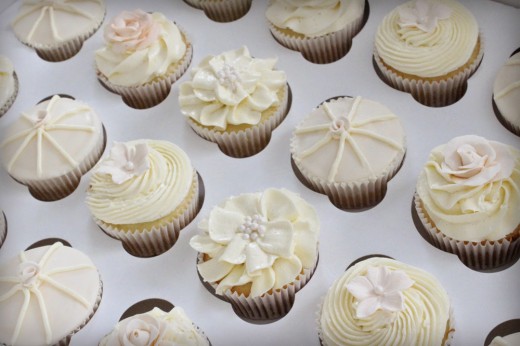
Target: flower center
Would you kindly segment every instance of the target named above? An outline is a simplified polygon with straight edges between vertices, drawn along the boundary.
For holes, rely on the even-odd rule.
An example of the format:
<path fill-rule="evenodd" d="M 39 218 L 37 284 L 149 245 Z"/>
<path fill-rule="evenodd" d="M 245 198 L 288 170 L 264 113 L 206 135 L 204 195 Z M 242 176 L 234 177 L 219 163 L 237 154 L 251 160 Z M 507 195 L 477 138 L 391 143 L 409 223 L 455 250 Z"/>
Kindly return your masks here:
<path fill-rule="evenodd" d="M 379 296 L 383 295 L 384 293 L 384 288 L 380 285 L 375 285 L 374 288 L 374 293 Z"/>
<path fill-rule="evenodd" d="M 241 81 L 238 73 L 234 67 L 226 63 L 225 63 L 222 69 L 220 69 L 217 73 L 218 82 L 223 86 L 230 89 L 234 92 L 236 91 L 238 87 L 238 83 Z"/>
<path fill-rule="evenodd" d="M 331 124 L 329 129 L 335 139 L 341 136 L 343 132 L 348 132 L 350 128 L 350 122 L 348 119 L 344 118 L 338 118 L 340 119 L 335 119 Z"/>
<path fill-rule="evenodd" d="M 247 216 L 245 217 L 244 222 L 240 227 L 239 230 L 242 234 L 242 238 L 245 240 L 249 240 L 254 241 L 260 237 L 261 239 L 265 234 L 266 229 L 265 225 L 267 222 L 266 218 L 256 213 L 253 217 Z"/>
<path fill-rule="evenodd" d="M 46 121 L 47 115 L 48 117 L 48 112 L 45 110 L 39 110 L 36 115 L 36 120 L 35 118 L 34 123 L 35 127 L 40 127 L 44 126 L 47 122 Z"/>
<path fill-rule="evenodd" d="M 129 161 L 125 164 L 124 168 L 125 170 L 130 171 L 134 170 L 135 166 L 133 162 L 132 161 Z"/>
<path fill-rule="evenodd" d="M 20 275 L 19 273 L 21 283 L 24 287 L 29 288 L 34 287 L 37 282 L 37 279 L 40 273 L 40 266 L 35 262 L 30 261 L 26 261 L 20 264 Z"/>

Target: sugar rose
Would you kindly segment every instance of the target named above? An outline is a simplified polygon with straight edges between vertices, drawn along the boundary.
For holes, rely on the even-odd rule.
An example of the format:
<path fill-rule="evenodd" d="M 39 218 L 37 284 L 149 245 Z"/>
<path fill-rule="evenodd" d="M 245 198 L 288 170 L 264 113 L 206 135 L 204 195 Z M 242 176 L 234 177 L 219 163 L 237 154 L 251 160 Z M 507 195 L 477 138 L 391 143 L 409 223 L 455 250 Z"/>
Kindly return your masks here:
<path fill-rule="evenodd" d="M 113 45 L 114 49 L 120 52 L 133 51 L 139 50 L 147 47 L 156 40 L 160 32 L 158 24 L 153 20 L 152 15 L 139 9 L 132 11 L 124 11 L 112 19 L 105 29 L 104 36 L 106 41 Z"/>

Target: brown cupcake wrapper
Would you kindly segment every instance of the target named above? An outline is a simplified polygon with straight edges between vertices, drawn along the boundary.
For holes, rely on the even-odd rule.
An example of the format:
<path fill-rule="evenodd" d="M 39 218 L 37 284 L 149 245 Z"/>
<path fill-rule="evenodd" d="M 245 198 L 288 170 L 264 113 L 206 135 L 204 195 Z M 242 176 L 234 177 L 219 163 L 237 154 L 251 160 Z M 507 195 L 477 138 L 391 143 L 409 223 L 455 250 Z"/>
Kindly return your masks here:
<path fill-rule="evenodd" d="M 500 123 L 508 130 L 514 134 L 518 136 L 520 136 L 520 126 L 516 124 L 513 123 L 504 117 L 498 108 L 494 99 L 494 95 L 493 94 L 492 101 L 492 106 L 495 114 Z"/>
<path fill-rule="evenodd" d="M 378 69 L 382 76 L 389 85 L 398 90 L 410 93 L 416 101 L 426 106 L 433 107 L 441 107 L 450 105 L 456 102 L 462 98 L 466 92 L 468 80 L 479 67 L 484 55 L 484 42 L 483 35 L 479 34 L 480 46 L 480 50 L 475 60 L 465 69 L 454 76 L 444 80 L 436 81 L 430 81 L 418 79 L 410 79 L 400 76 L 395 72 L 386 67 L 383 63 L 376 50 L 374 48 L 373 57 Z"/>
<path fill-rule="evenodd" d="M 472 241 L 462 241 L 454 239 L 444 234 L 430 221 L 422 207 L 422 203 L 417 191 L 414 196 L 414 203 L 417 214 L 425 230 L 427 231 L 434 246 L 446 252 L 452 253 L 458 256 L 462 263 L 472 269 L 481 271 L 486 270 L 496 269 L 516 261 L 520 255 L 520 235 L 515 235 L 507 236 L 501 239 L 492 241 L 486 240 L 478 242 Z"/>
<path fill-rule="evenodd" d="M 1 209 L 0 211 L 0 248 L 1 248 L 6 238 L 8 229 L 7 219 L 4 212 Z"/>
<path fill-rule="evenodd" d="M 19 81 L 16 72 L 13 72 L 14 84 L 14 90 L 12 95 L 7 99 L 5 103 L 0 109 L 0 117 L 2 117 L 10 108 L 14 102 L 17 96 L 19 88 Z"/>
<path fill-rule="evenodd" d="M 499 324 L 492 329 L 487 336 L 484 343 L 484 346 L 489 346 L 495 337 L 506 337 L 512 334 L 520 333 L 520 317 L 515 319 L 508 320 Z"/>
<path fill-rule="evenodd" d="M 232 132 L 218 131 L 211 128 L 205 127 L 188 117 L 188 122 L 194 131 L 201 137 L 217 144 L 223 153 L 231 157 L 239 158 L 248 157 L 256 154 L 263 150 L 269 143 L 273 131 L 285 118 L 291 105 L 290 94 L 290 89 L 287 83 L 283 99 L 281 100 L 278 108 L 275 113 L 266 120 L 258 124 L 236 132 Z"/>
<path fill-rule="evenodd" d="M 244 16 L 249 10 L 251 6 L 252 0 L 234 0 L 230 1 L 202 1 L 197 5 L 192 5 L 195 7 L 200 9 L 204 11 L 205 15 L 212 20 L 218 22 L 229 22 L 234 21 Z"/>

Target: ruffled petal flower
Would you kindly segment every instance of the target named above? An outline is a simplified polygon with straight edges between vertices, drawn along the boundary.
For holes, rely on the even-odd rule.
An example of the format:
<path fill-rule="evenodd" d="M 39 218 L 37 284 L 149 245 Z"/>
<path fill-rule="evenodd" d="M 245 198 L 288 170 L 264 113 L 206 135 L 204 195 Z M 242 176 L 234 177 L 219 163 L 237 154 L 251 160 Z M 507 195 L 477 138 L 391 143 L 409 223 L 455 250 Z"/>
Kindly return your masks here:
<path fill-rule="evenodd" d="M 270 221 L 281 220 L 286 220 L 291 221 L 296 220 L 299 214 L 297 208 L 292 200 L 284 193 L 279 190 L 275 189 L 269 189 L 264 192 L 261 201 L 261 208 L 262 214 L 266 216 Z"/>
<path fill-rule="evenodd" d="M 425 0 L 418 0 L 411 6 L 404 6 L 399 9 L 399 25 L 402 27 L 416 27 L 425 32 L 431 33 L 437 26 L 438 20 L 448 19 L 452 12 L 451 8 L 441 3 Z"/>
<path fill-rule="evenodd" d="M 236 264 L 240 264 L 245 263 L 246 259 L 245 247 L 249 245 L 249 241 L 240 236 L 241 235 L 236 234 L 229 244 L 227 244 L 223 253 L 219 258 L 221 261 L 225 261 L 229 263 Z"/>
<path fill-rule="evenodd" d="M 287 259 L 283 258 L 277 259 L 273 265 L 273 269 L 276 274 L 275 279 L 274 288 L 277 289 L 282 287 L 294 281 L 295 278 L 301 273 L 302 269 L 302 263 L 297 256 L 293 256 Z"/>
<path fill-rule="evenodd" d="M 279 257 L 288 258 L 292 256 L 294 246 L 293 242 L 294 236 L 294 231 L 291 223 L 287 221 L 276 221 L 267 223 L 265 233 L 262 237 L 257 238 L 256 243 L 257 241 L 259 247 L 265 252 Z"/>
<path fill-rule="evenodd" d="M 251 296 L 255 297 L 260 296 L 267 292 L 274 286 L 275 280 L 275 271 L 271 268 L 266 268 L 256 273 L 252 282 L 251 292 Z"/>
<path fill-rule="evenodd" d="M 191 238 L 189 243 L 192 248 L 199 252 L 207 254 L 212 257 L 221 250 L 222 250 L 223 246 L 212 239 L 209 234 L 205 234 L 197 235 Z"/>
<path fill-rule="evenodd" d="M 245 268 L 245 264 L 240 266 L 235 266 L 231 272 L 219 282 L 216 291 L 217 294 L 221 294 L 231 287 L 241 286 L 246 284 L 252 281 L 250 277 L 246 273 Z"/>
<path fill-rule="evenodd" d="M 209 222 L 209 235 L 215 242 L 223 244 L 228 244 L 234 238 L 235 234 L 244 221 L 244 217 L 242 214 L 219 207 L 215 207 L 210 213 Z"/>
<path fill-rule="evenodd" d="M 216 282 L 220 280 L 230 273 L 234 266 L 235 265 L 222 261 L 217 258 L 213 258 L 209 260 L 201 263 L 197 265 L 199 273 L 203 277 L 205 281 L 212 282 Z"/>
<path fill-rule="evenodd" d="M 102 161 L 99 165 L 97 169 L 99 173 L 111 175 L 113 182 L 117 184 L 121 184 L 135 176 L 139 176 L 145 173 L 149 168 L 150 164 L 148 156 L 149 152 L 149 146 L 145 143 L 132 144 L 124 143 L 119 143 L 115 142 L 112 148 L 109 157 Z"/>
<path fill-rule="evenodd" d="M 250 242 L 247 246 L 245 250 L 246 258 L 246 269 L 248 274 L 251 275 L 257 271 L 267 268 L 272 266 L 276 257 L 265 252 L 264 252 L 256 242 Z"/>

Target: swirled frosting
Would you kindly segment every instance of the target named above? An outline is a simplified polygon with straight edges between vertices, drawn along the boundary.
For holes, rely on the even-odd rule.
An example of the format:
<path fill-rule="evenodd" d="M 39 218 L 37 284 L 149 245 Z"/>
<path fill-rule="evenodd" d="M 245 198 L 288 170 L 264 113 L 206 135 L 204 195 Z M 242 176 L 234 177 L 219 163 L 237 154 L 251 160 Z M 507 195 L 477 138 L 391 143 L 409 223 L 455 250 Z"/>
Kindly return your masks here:
<path fill-rule="evenodd" d="M 317 249 L 319 230 L 319 221 L 314 208 L 296 194 L 284 189 L 275 189 L 271 188 L 261 193 L 245 194 L 230 198 L 212 209 L 208 217 L 199 224 L 202 234 L 194 236 L 190 241 L 190 245 L 200 253 L 208 255 L 209 259 L 198 264 L 198 270 L 204 281 L 217 284 L 216 293 L 221 294 L 230 288 L 251 283 L 250 297 L 260 296 L 272 289 L 277 289 L 294 281 L 304 269 L 314 268 L 317 258 Z"/>
<path fill-rule="evenodd" d="M 15 87 L 14 68 L 11 61 L 6 57 L 0 55 L 0 110 L 12 96 L 15 91 Z"/>
<path fill-rule="evenodd" d="M 463 66 L 469 61 L 476 47 L 479 35 L 478 25 L 473 15 L 462 5 L 454 0 L 438 0 L 434 1 L 414 0 L 401 5 L 386 15 L 377 30 L 375 41 L 375 50 L 384 63 L 400 72 L 421 77 L 435 77 L 442 76 L 454 71 Z M 420 14 L 416 19 L 417 25 L 413 25 L 409 13 L 416 13 Z M 440 6 L 447 7 L 449 11 L 438 11 L 434 9 Z M 419 10 L 425 6 L 432 6 L 432 10 Z M 432 23 L 437 24 L 429 31 L 424 31 L 433 25 Z M 429 5 L 424 5 L 425 1 Z"/>
<path fill-rule="evenodd" d="M 405 136 L 399 120 L 389 109 L 380 103 L 359 97 L 354 98 L 344 97 L 324 102 L 311 112 L 296 128 L 291 139 L 291 151 L 293 159 L 300 170 L 308 175 L 323 181 L 336 182 L 354 182 L 378 177 L 387 172 L 391 163 L 395 162 L 397 158 L 404 157 L 405 147 Z"/>
<path fill-rule="evenodd" d="M 179 307 L 174 307 L 171 311 L 167 312 L 155 307 L 151 311 L 129 317 L 119 322 L 111 333 L 104 337 L 99 344 L 101 346 L 141 346 L 164 345 L 175 345 L 196 346 L 209 345 L 209 341 L 199 333 L 197 329 L 185 313 L 183 309 Z"/>
<path fill-rule="evenodd" d="M 437 280 L 430 274 L 418 268 L 390 259 L 378 257 L 373 257 L 358 263 L 350 268 L 332 284 L 324 299 L 319 320 L 321 335 L 321 339 L 326 346 L 343 345 L 443 345 L 450 319 L 450 303 L 446 292 Z M 413 283 L 401 291 L 403 298 L 403 307 L 394 312 L 381 307 L 367 317 L 357 317 L 356 311 L 360 306 L 360 300 L 353 295 L 349 288 L 356 280 L 366 278 L 370 270 L 384 269 L 391 274 L 400 273 Z M 377 282 L 387 284 L 386 289 L 397 287 L 398 281 L 378 276 Z"/>
<path fill-rule="evenodd" d="M 105 12 L 105 5 L 103 0 L 23 0 L 19 13 L 12 22 L 12 27 L 15 34 L 21 41 L 31 44 L 35 44 L 50 45 L 66 41 L 79 36 L 88 34 L 99 27 L 104 18 Z"/>
<path fill-rule="evenodd" d="M 115 158 L 119 151 L 112 150 L 109 156 L 104 158 L 96 167 L 88 188 L 86 202 L 94 217 L 106 223 L 117 225 L 124 225 L 149 222 L 157 220 L 173 212 L 184 200 L 188 194 L 193 182 L 194 170 L 186 153 L 172 143 L 166 141 L 148 140 L 140 140 L 124 143 L 127 147 L 134 148 L 143 144 L 147 146 L 147 158 L 149 165 L 147 169 L 140 172 L 121 182 L 114 180 L 114 174 L 104 169 L 107 165 L 113 167 L 114 161 L 121 162 Z M 121 169 L 133 170 L 137 165 L 131 167 L 126 164 L 133 161 L 129 160 L 121 163 Z"/>
<path fill-rule="evenodd" d="M 98 271 L 89 258 L 78 250 L 64 246 L 59 242 L 49 246 L 44 246 L 22 252 L 17 257 L 7 261 L 0 268 L 0 330 L 0 343 L 10 345 L 38 346 L 43 345 L 54 345 L 84 324 L 88 317 L 93 313 L 100 294 L 101 286 Z"/>
<path fill-rule="evenodd" d="M 286 85 L 286 76 L 284 72 L 274 70 L 277 59 L 264 59 L 252 58 L 246 46 L 234 50 L 228 51 L 216 56 L 207 56 L 197 67 L 192 69 L 192 80 L 181 84 L 180 89 L 179 101 L 182 113 L 202 125 L 224 130 L 230 125 L 256 125 L 261 121 L 262 113 L 271 107 L 279 104 L 281 100 L 278 95 L 278 91 Z"/>
<path fill-rule="evenodd" d="M 100 139 L 103 135 L 103 126 L 95 111 L 83 102 L 55 95 L 51 99 L 40 103 L 25 112 L 8 128 L 4 141 L 0 143 L 0 149 L 4 163 L 10 175 L 19 180 L 32 180 L 53 178 L 61 176 L 77 168 L 99 144 Z"/>
<path fill-rule="evenodd" d="M 493 98 L 501 115 L 510 123 L 520 129 L 520 51 L 509 58 L 508 60 L 498 73 L 495 79 L 493 87 Z"/>
<path fill-rule="evenodd" d="M 137 9 L 133 11 L 124 11 L 115 17 L 105 26 L 104 35 L 106 45 L 95 52 L 95 59 L 98 70 L 114 84 L 122 86 L 132 86 L 141 85 L 172 72 L 172 67 L 184 57 L 187 49 L 186 42 L 176 24 L 159 12 L 149 13 Z"/>
<path fill-rule="evenodd" d="M 510 146 L 474 135 L 457 137 L 446 144 L 434 148 L 430 154 L 429 158 L 418 179 L 417 190 L 422 206 L 439 231 L 453 239 L 469 241 L 497 240 L 514 231 L 520 224 L 520 157 L 519 151 Z"/>
<path fill-rule="evenodd" d="M 317 37 L 341 30 L 349 24 L 363 16 L 365 3 L 365 0 L 271 0 L 266 11 L 266 18 L 275 26 L 282 29 L 289 29 L 294 32 L 309 37 Z"/>

